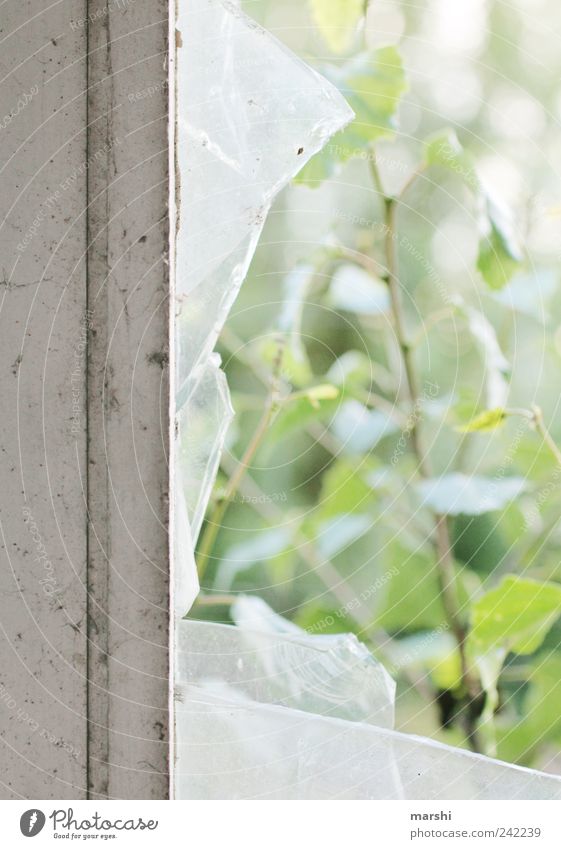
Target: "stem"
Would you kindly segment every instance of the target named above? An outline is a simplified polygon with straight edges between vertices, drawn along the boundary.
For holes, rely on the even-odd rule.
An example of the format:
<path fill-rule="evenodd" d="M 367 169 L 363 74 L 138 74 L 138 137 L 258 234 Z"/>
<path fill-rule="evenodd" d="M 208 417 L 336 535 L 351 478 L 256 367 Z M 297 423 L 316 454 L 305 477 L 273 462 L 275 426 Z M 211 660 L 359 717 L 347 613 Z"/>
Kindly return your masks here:
<path fill-rule="evenodd" d="M 533 405 L 532 408 L 532 420 L 538 432 L 559 466 L 561 467 L 561 451 L 555 442 L 545 424 L 543 417 L 543 412 L 540 407 Z"/>
<path fill-rule="evenodd" d="M 404 366 L 408 399 L 411 411 L 410 424 L 411 440 L 420 476 L 425 479 L 433 477 L 430 462 L 423 449 L 419 425 L 419 413 L 420 401 L 419 382 L 411 347 L 407 338 L 398 273 L 397 238 L 396 215 L 398 200 L 385 195 L 375 159 L 371 165 L 373 180 L 383 200 L 385 221 L 385 247 L 387 267 L 387 280 L 395 331 Z M 470 702 L 475 702 L 481 694 L 479 683 L 471 673 L 466 653 L 466 634 L 462 620 L 452 553 L 452 548 L 446 515 L 434 514 L 435 528 L 435 545 L 442 602 L 450 627 L 456 638 L 461 661 L 462 681 Z M 471 715 L 468 703 L 465 719 L 466 734 L 470 745 L 475 752 L 479 750 L 476 735 L 476 719 Z"/>
<path fill-rule="evenodd" d="M 204 577 L 216 539 L 231 501 L 235 495 L 245 474 L 264 438 L 271 422 L 278 408 L 279 392 L 278 384 L 284 350 L 284 341 L 279 344 L 279 348 L 273 364 L 273 369 L 271 377 L 271 389 L 261 418 L 239 463 L 229 479 L 225 489 L 223 498 L 217 503 L 207 523 L 198 552 L 197 560 L 199 580 Z"/>
<path fill-rule="evenodd" d="M 561 468 L 561 450 L 556 443 L 550 433 L 544 421 L 542 408 L 533 404 L 530 411 L 524 408 L 505 408 L 504 413 L 510 416 L 518 416 L 526 419 L 533 425 L 552 455 L 559 467 Z"/>

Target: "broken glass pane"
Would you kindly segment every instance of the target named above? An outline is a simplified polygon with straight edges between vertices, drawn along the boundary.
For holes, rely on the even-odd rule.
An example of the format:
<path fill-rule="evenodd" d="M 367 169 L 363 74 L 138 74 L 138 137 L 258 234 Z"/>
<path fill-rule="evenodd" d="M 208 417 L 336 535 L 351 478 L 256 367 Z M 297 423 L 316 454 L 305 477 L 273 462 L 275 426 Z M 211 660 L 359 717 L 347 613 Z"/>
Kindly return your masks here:
<path fill-rule="evenodd" d="M 218 356 L 212 353 L 216 340 L 245 276 L 273 198 L 336 131 L 352 118 L 352 112 L 336 89 L 242 13 L 236 5 L 215 0 L 193 0 L 178 7 L 177 94 L 177 189 L 180 200 L 176 253 L 176 451 L 175 455 L 176 609 L 184 615 L 199 591 L 191 548 L 200 529 L 232 411 Z M 187 513 L 190 535 L 183 526 Z"/>
<path fill-rule="evenodd" d="M 233 626 L 187 621 L 180 622 L 176 680 L 177 684 L 176 722 L 177 736 L 176 797 L 198 799 L 561 799 L 561 779 L 511 765 L 425 739 L 390 729 L 393 688 L 383 670 L 353 638 L 340 637 L 329 646 L 319 638 L 248 632 Z"/>
<path fill-rule="evenodd" d="M 175 595 L 178 618 L 176 664 L 176 798 L 323 798 L 428 799 L 561 798 L 561 780 L 393 731 L 394 682 L 353 636 L 312 637 L 252 604 L 238 603 L 233 613 L 241 627 L 182 620 L 199 592 L 193 549 L 209 497 L 232 412 L 227 387 L 213 347 L 246 274 L 271 203 L 278 192 L 352 115 L 350 109 L 337 91 L 233 5 L 216 0 L 179 0 L 177 68 L 177 188 L 180 199 L 176 254 L 176 451 L 174 461 Z"/>

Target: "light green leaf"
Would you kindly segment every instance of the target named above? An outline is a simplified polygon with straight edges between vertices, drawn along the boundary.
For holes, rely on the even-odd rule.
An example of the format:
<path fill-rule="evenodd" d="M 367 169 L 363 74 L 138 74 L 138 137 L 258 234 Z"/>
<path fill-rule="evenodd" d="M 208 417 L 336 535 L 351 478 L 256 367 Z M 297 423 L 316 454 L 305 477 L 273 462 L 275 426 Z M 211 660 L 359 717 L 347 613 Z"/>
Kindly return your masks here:
<path fill-rule="evenodd" d="M 353 312 L 359 315 L 366 315 L 371 316 L 386 313 L 390 308 L 390 300 L 387 286 L 380 280 L 373 277 L 362 269 L 352 264 L 342 264 L 336 270 L 332 278 L 329 295 L 329 303 L 336 308 Z"/>
<path fill-rule="evenodd" d="M 522 252 L 513 227 L 511 213 L 492 194 L 478 175 L 474 158 L 462 146 L 453 130 L 448 129 L 428 138 L 425 147 L 425 161 L 427 165 L 437 165 L 445 168 L 458 175 L 475 196 L 478 206 L 478 219 L 480 238 L 477 267 L 490 288 L 498 290 L 506 285 L 518 268 L 523 259 Z"/>
<path fill-rule="evenodd" d="M 322 181 L 334 175 L 343 163 L 353 157 L 371 155 L 370 146 L 379 139 L 392 137 L 397 127 L 396 118 L 400 99 L 408 88 L 400 54 L 396 47 L 390 46 L 361 54 L 339 68 L 324 68 L 323 72 L 340 90 L 355 113 L 355 120 L 333 137 L 326 147 L 309 161 L 296 178 L 296 182 L 317 186 Z"/>
<path fill-rule="evenodd" d="M 507 284 L 519 267 L 523 259 L 523 255 L 513 228 L 510 212 L 491 197 L 488 192 L 483 197 L 482 212 L 480 216 L 480 239 L 477 266 L 487 284 L 494 290 L 500 290 Z"/>
<path fill-rule="evenodd" d="M 338 397 L 312 400 L 308 397 L 303 396 L 291 401 L 283 406 L 270 427 L 268 432 L 267 441 L 270 446 L 279 440 L 287 438 L 295 433 L 302 432 L 308 424 L 318 421 L 328 421 L 332 419 L 341 402 Z"/>
<path fill-rule="evenodd" d="M 509 653 L 530 654 L 539 648 L 549 630 L 561 614 L 561 585 L 520 578 L 516 576 L 505 576 L 500 585 L 482 596 L 471 606 L 471 627 L 467 643 L 468 655 L 477 667 L 487 698 L 480 726 L 494 737 L 491 721 L 499 700 L 497 684 L 504 661 Z"/>
<path fill-rule="evenodd" d="M 334 53 L 342 53 L 349 49 L 352 45 L 358 25 L 365 13 L 365 0 L 310 0 L 311 11 L 315 22 L 325 42 Z"/>
<path fill-rule="evenodd" d="M 459 473 L 453 473 L 418 483 L 417 489 L 424 502 L 437 513 L 443 515 L 479 515 L 483 513 L 501 509 L 523 491 L 525 487 L 524 479 L 516 477 L 493 478 L 487 477 L 470 476 Z"/>
<path fill-rule="evenodd" d="M 561 585 L 522 578 L 512 575 L 504 577 L 499 586 L 483 595 L 473 604 L 471 617 L 472 623 L 469 638 L 469 646 L 476 656 L 486 655 L 493 651 L 505 653 L 531 654 L 539 648 L 549 630 L 561 613 Z"/>
<path fill-rule="evenodd" d="M 503 424 L 507 416 L 503 408 L 495 408 L 495 409 L 484 411 L 463 426 L 458 428 L 459 431 L 467 433 L 472 432 L 483 432 L 494 431 Z"/>

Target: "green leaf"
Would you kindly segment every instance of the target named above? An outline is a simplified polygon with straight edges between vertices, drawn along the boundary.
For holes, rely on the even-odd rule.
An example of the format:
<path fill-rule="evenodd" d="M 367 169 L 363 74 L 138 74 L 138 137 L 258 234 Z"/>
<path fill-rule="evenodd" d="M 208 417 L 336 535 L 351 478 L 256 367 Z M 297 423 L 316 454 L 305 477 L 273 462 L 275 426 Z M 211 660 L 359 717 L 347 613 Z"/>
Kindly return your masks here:
<path fill-rule="evenodd" d="M 454 557 L 459 561 L 470 567 L 477 575 L 488 577 L 495 569 L 499 567 L 509 552 L 509 544 L 503 532 L 504 512 L 501 517 L 501 522 L 497 522 L 496 514 L 486 513 L 478 516 L 460 515 L 454 518 L 452 525 L 452 534 Z"/>
<path fill-rule="evenodd" d="M 497 478 L 470 476 L 459 473 L 452 473 L 439 477 L 423 481 L 417 485 L 417 489 L 424 502 L 438 514 L 446 515 L 479 515 L 483 513 L 501 509 L 525 489 L 525 480 L 519 477 Z"/>
<path fill-rule="evenodd" d="M 500 290 L 507 284 L 519 267 L 523 259 L 523 255 L 513 228 L 510 212 L 487 194 L 483 198 L 482 212 L 480 216 L 480 239 L 477 266 L 487 284 L 494 290 Z"/>
<path fill-rule="evenodd" d="M 321 496 L 318 501 L 319 507 L 319 515 L 323 521 L 342 514 L 352 514 L 356 512 L 368 512 L 376 498 L 372 489 L 359 474 L 355 464 L 339 456 L 324 474 L 322 478 Z"/>
<path fill-rule="evenodd" d="M 330 421 L 333 417 L 341 403 L 339 398 L 335 397 L 320 399 L 312 399 L 304 396 L 286 403 L 280 410 L 269 429 L 267 437 L 267 444 L 272 444 L 304 430 L 307 425 L 317 421 Z"/>
<path fill-rule="evenodd" d="M 503 424 L 507 416 L 503 408 L 495 408 L 495 409 L 484 411 L 478 415 L 462 427 L 457 428 L 458 431 L 467 433 L 472 432 L 483 432 L 494 431 Z"/>
<path fill-rule="evenodd" d="M 505 576 L 500 585 L 477 599 L 471 607 L 471 629 L 468 636 L 467 647 L 468 654 L 478 669 L 482 685 L 488 696 L 482 718 L 482 728 L 490 726 L 493 715 L 499 701 L 497 684 L 504 661 L 509 653 L 530 654 L 539 648 L 549 630 L 561 613 L 561 585 L 520 578 L 516 576 Z"/>
<path fill-rule="evenodd" d="M 391 556 L 392 569 L 381 575 L 375 596 L 371 600 L 372 605 L 379 601 L 374 611 L 376 624 L 391 632 L 412 631 L 424 628 L 439 628 L 447 620 L 439 591 L 438 577 L 432 559 L 421 553 L 412 553 L 396 542 L 392 547 Z"/>
<path fill-rule="evenodd" d="M 393 137 L 397 127 L 396 120 L 400 99 L 408 88 L 400 54 L 396 47 L 390 46 L 360 54 L 339 68 L 323 68 L 324 74 L 338 87 L 355 113 L 355 120 L 334 136 L 325 148 L 302 169 L 296 178 L 296 182 L 317 186 L 322 181 L 334 175 L 343 163 L 354 157 L 371 155 L 370 146 L 379 139 Z"/>
<path fill-rule="evenodd" d="M 521 654 L 531 654 L 539 648 L 549 630 L 561 613 L 561 585 L 521 578 L 512 575 L 504 577 L 499 586 L 483 595 L 473 604 L 471 616 L 472 623 L 469 638 L 469 646 L 476 656 L 485 655 L 494 650 L 499 650 L 506 655 L 509 651 Z"/>
<path fill-rule="evenodd" d="M 430 166 L 438 165 L 458 175 L 474 195 L 478 205 L 478 219 L 480 238 L 477 267 L 485 281 L 492 289 L 498 290 L 506 285 L 518 268 L 523 258 L 522 252 L 513 227 L 511 213 L 492 194 L 478 175 L 474 158 L 462 146 L 453 130 L 447 129 L 429 138 L 425 145 L 425 163 Z"/>
<path fill-rule="evenodd" d="M 363 315 L 371 316 L 384 314 L 390 310 L 390 300 L 387 286 L 379 279 L 374 278 L 362 269 L 352 264 L 342 264 L 336 270 L 332 278 L 329 294 L 329 302 L 333 307 Z"/>
<path fill-rule="evenodd" d="M 349 49 L 352 45 L 358 25 L 365 13 L 365 0 L 310 0 L 310 6 L 314 20 L 325 42 L 334 53 L 342 53 Z"/>

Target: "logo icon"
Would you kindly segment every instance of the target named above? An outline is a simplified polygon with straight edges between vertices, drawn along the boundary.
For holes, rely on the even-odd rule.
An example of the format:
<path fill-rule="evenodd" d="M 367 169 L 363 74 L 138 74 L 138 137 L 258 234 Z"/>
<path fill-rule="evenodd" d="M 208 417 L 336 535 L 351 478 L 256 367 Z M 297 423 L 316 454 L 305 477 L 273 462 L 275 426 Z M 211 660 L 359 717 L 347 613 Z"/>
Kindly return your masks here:
<path fill-rule="evenodd" d="M 38 809 L 31 809 L 22 814 L 20 821 L 20 829 L 23 835 L 29 837 L 33 837 L 40 833 L 45 824 L 46 819 L 44 813 Z"/>

